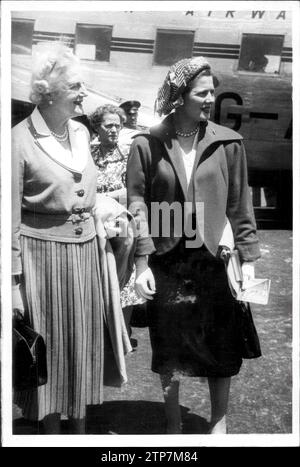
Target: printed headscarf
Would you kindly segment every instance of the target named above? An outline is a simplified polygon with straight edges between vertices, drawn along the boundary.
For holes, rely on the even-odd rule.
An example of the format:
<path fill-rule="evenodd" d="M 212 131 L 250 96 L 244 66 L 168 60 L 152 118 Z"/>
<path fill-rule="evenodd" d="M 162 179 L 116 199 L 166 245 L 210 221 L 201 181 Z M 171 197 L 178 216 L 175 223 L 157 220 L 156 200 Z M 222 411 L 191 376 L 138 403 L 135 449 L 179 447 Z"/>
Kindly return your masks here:
<path fill-rule="evenodd" d="M 163 84 L 159 90 L 155 104 L 155 110 L 160 116 L 169 114 L 174 109 L 182 104 L 182 94 L 190 81 L 195 78 L 198 74 L 204 70 L 210 70 L 210 66 L 207 60 L 203 57 L 195 57 L 180 60 L 171 66 Z"/>

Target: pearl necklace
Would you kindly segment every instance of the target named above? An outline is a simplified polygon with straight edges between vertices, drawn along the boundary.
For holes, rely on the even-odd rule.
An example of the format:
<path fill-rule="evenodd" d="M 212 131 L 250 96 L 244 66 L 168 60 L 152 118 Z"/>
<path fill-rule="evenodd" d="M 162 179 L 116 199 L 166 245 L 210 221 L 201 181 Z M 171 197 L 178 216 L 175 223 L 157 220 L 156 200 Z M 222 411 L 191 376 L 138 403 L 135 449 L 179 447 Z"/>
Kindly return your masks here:
<path fill-rule="evenodd" d="M 61 135 L 56 134 L 55 132 L 51 131 L 51 134 L 60 142 L 65 142 L 67 141 L 69 137 L 68 129 L 69 128 L 65 127 L 64 133 Z"/>
<path fill-rule="evenodd" d="M 184 137 L 188 137 L 196 134 L 199 128 L 198 125 L 197 127 L 189 132 L 185 132 L 178 130 L 176 130 L 176 135 L 179 136 Z"/>

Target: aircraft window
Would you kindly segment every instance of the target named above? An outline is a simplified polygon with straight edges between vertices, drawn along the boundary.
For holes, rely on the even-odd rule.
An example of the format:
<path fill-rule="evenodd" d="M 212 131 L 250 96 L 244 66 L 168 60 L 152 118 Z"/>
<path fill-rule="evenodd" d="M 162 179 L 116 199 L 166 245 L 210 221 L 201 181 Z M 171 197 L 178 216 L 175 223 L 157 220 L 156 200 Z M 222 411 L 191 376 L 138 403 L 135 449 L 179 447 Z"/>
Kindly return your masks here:
<path fill-rule="evenodd" d="M 31 55 L 32 47 L 32 40 L 34 25 L 34 21 L 30 20 L 22 19 L 23 20 L 16 19 L 12 19 L 11 40 L 11 46 L 12 50 L 10 51 L 14 54 L 20 54 Z"/>
<path fill-rule="evenodd" d="M 260 186 L 265 184 L 261 182 L 250 188 L 252 195 L 253 204 L 257 227 L 259 229 L 292 229 L 292 222 L 293 216 L 292 209 L 293 205 L 292 200 L 292 174 L 288 171 L 281 171 L 275 174 L 268 173 L 268 186 Z M 262 173 L 257 172 L 255 177 L 261 177 Z M 277 180 L 276 185 L 273 183 Z"/>
<path fill-rule="evenodd" d="M 112 26 L 103 26 L 84 24 L 76 24 L 76 34 L 75 38 L 76 48 L 76 53 L 80 58 L 85 59 L 101 61 L 109 61 L 110 57 L 110 49 L 112 34 Z"/>
<path fill-rule="evenodd" d="M 244 71 L 248 71 L 262 73 L 279 74 L 281 55 L 284 37 L 280 35 L 249 34 L 243 34 L 238 69 Z"/>
<path fill-rule="evenodd" d="M 194 31 L 182 30 L 164 30 L 160 29 L 162 30 L 157 30 L 155 51 L 154 58 L 154 64 L 167 66 L 171 65 L 177 61 L 184 58 L 188 58 L 192 57 L 192 53 L 194 40 Z"/>
<path fill-rule="evenodd" d="M 277 206 L 277 192 L 275 188 L 273 187 L 252 187 L 250 191 L 252 192 L 252 200 L 254 208 L 276 208 Z"/>

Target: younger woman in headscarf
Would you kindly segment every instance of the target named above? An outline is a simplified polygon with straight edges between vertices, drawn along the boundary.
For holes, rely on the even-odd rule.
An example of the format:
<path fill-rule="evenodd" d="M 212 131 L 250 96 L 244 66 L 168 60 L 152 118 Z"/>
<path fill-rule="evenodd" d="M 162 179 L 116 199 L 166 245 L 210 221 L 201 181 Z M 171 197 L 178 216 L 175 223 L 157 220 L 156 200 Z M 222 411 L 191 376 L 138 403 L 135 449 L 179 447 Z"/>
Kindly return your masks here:
<path fill-rule="evenodd" d="M 160 374 L 165 402 L 167 421 L 167 433 L 181 433 L 181 418 L 179 402 L 179 380 L 181 375 L 186 376 L 208 377 L 211 400 L 211 412 L 210 433 L 226 433 L 226 417 L 231 377 L 239 372 L 242 362 L 241 339 L 239 327 L 239 303 L 231 296 L 224 266 L 219 254 L 223 231 L 228 220 L 232 229 L 236 248 L 239 253 L 245 278 L 254 277 L 254 261 L 260 257 L 254 216 L 247 179 L 246 157 L 241 135 L 232 130 L 215 124 L 209 121 L 214 99 L 214 81 L 209 63 L 202 57 L 180 60 L 170 68 L 164 83 L 158 93 L 156 109 L 160 115 L 168 115 L 158 126 L 151 128 L 149 133 L 137 136 L 132 145 L 127 170 L 128 206 L 138 220 L 140 228 L 135 260 L 137 270 L 136 289 L 141 296 L 148 300 L 149 324 L 152 349 L 152 370 Z"/>

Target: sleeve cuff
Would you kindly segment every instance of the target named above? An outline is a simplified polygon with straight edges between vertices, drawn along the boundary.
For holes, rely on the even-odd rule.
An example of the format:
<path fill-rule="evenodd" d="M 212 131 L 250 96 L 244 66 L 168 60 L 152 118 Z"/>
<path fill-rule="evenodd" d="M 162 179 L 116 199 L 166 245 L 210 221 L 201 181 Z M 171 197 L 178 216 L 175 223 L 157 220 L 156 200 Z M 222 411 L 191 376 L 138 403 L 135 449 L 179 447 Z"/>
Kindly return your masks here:
<path fill-rule="evenodd" d="M 249 262 L 254 261 L 260 258 L 260 256 L 261 256 L 258 242 L 254 242 L 252 243 L 237 243 L 236 245 L 236 249 L 238 250 L 240 258 L 243 262 Z"/>
<path fill-rule="evenodd" d="M 150 237 L 146 237 L 148 238 L 140 238 L 138 239 L 135 253 L 135 256 L 141 256 L 150 255 L 156 251 L 153 241 Z"/>

